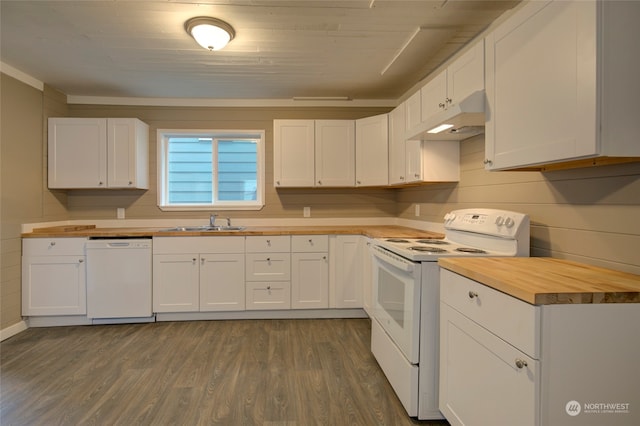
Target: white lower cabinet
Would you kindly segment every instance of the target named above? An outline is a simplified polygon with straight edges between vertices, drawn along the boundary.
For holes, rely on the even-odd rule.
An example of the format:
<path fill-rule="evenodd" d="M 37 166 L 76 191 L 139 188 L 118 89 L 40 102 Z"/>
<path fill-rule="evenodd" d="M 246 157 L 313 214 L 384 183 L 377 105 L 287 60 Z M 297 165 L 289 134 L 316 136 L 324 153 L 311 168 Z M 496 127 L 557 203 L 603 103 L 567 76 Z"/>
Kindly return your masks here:
<path fill-rule="evenodd" d="M 22 316 L 33 316 L 82 315 L 86 314 L 86 267 L 84 249 L 86 238 L 35 238 L 23 240 L 22 275 Z"/>
<path fill-rule="evenodd" d="M 296 309 L 317 309 L 329 307 L 329 274 L 328 235 L 294 235 L 292 239 L 292 247 L 291 308 Z"/>
<path fill-rule="evenodd" d="M 439 408 L 451 425 L 583 426 L 640 424 L 640 411 L 632 408 L 640 403 L 638 388 L 640 373 L 636 366 L 640 351 L 635 337 L 640 319 L 640 303 L 601 303 L 532 305 L 448 270 L 441 269 L 440 290 L 440 351 Z"/>
<path fill-rule="evenodd" d="M 331 255 L 330 262 L 331 267 L 330 280 L 330 293 L 329 306 L 332 308 L 363 308 L 363 303 L 362 268 L 363 250 L 362 237 L 358 235 L 336 235 L 330 237 L 330 251 Z"/>
<path fill-rule="evenodd" d="M 291 285 L 289 281 L 273 281 L 261 282 L 258 281 L 254 282 L 247 282 L 246 287 L 246 310 L 278 310 L 291 308 L 291 293 L 290 289 Z"/>
<path fill-rule="evenodd" d="M 240 311 L 245 309 L 245 286 L 244 237 L 235 237 L 220 236 L 216 237 L 178 237 L 154 238 L 153 249 L 153 311 L 157 313 L 211 311 Z"/>

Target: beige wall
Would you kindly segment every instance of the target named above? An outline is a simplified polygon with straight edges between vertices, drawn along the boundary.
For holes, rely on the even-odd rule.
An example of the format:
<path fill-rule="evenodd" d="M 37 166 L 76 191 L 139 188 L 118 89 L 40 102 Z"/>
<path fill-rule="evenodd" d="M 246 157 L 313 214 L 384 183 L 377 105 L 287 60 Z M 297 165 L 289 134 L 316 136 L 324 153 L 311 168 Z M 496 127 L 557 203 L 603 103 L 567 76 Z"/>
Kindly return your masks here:
<path fill-rule="evenodd" d="M 444 184 L 404 189 L 397 193 L 398 216 L 414 220 L 414 204 L 421 204 L 421 220 L 440 222 L 447 211 L 458 208 L 479 207 L 499 208 L 517 211 L 529 214 L 531 219 L 531 256 L 548 256 L 573 260 L 640 274 L 640 163 L 635 163 L 542 173 L 538 172 L 488 172 L 484 170 L 484 135 L 461 142 L 461 181 L 457 184 Z"/>
<path fill-rule="evenodd" d="M 44 168 L 45 154 L 45 146 L 43 142 L 43 104 L 48 103 L 55 104 L 55 92 L 53 101 L 47 99 L 43 92 L 4 74 L 0 74 L 1 113 L 0 142 L 1 147 L 0 162 L 0 200 L 1 205 L 0 214 L 1 273 L 0 278 L 0 330 L 21 321 L 21 223 L 65 219 L 68 215 L 59 202 L 51 199 L 50 195 L 46 189 L 46 173 Z"/>

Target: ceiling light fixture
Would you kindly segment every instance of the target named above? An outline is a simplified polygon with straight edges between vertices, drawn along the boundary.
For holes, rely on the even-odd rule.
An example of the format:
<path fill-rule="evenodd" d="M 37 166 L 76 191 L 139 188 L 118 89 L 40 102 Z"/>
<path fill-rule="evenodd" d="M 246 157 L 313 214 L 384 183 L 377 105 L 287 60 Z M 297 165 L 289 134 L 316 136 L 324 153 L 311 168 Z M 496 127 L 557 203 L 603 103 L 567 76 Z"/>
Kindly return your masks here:
<path fill-rule="evenodd" d="M 223 49 L 235 36 L 235 31 L 231 25 L 219 19 L 210 17 L 194 17 L 185 22 L 185 31 L 194 38 L 199 45 L 211 51 Z"/>

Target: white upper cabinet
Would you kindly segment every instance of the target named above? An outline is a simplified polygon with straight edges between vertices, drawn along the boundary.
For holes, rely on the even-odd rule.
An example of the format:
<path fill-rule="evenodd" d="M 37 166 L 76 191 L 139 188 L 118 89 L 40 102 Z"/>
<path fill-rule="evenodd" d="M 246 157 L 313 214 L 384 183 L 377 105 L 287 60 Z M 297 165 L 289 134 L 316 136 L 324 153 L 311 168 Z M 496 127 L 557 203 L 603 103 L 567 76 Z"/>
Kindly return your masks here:
<path fill-rule="evenodd" d="M 353 187 L 355 182 L 355 122 L 351 120 L 315 120 L 315 186 L 340 187 L 340 186 Z"/>
<path fill-rule="evenodd" d="M 48 127 L 48 188 L 129 188 L 148 189 L 148 126 L 140 120 L 131 118 L 49 118 Z"/>
<path fill-rule="evenodd" d="M 314 120 L 274 120 L 274 187 L 313 187 L 315 180 L 315 171 L 314 167 L 315 155 L 315 125 Z"/>
<path fill-rule="evenodd" d="M 480 40 L 452 62 L 443 70 L 435 75 L 419 90 L 407 99 L 406 123 L 407 139 L 435 140 L 462 140 L 476 135 L 483 132 L 485 99 L 484 90 L 484 40 Z M 444 123 L 451 124 L 454 129 L 435 134 L 427 133 L 433 128 Z"/>
<path fill-rule="evenodd" d="M 455 60 L 443 71 L 421 88 L 421 122 L 429 122 L 441 112 L 455 106 L 473 94 L 484 91 L 484 42 L 483 39 Z M 484 98 L 479 95 L 479 100 L 484 102 Z M 478 109 L 483 109 L 483 105 L 478 105 Z"/>
<path fill-rule="evenodd" d="M 406 123 L 405 119 L 406 113 L 406 102 L 404 102 L 389 113 L 388 123 L 389 129 L 389 184 L 394 185 L 406 183 L 406 146 L 405 129 Z"/>
<path fill-rule="evenodd" d="M 388 113 L 356 120 L 356 186 L 383 186 L 388 185 L 389 181 L 388 170 L 389 153 L 388 142 L 389 138 L 388 133 Z"/>
<path fill-rule="evenodd" d="M 346 186 L 353 187 L 355 182 L 355 124 L 353 120 L 274 120 L 274 187 L 337 187 Z"/>
<path fill-rule="evenodd" d="M 638 107 L 640 57 L 637 42 L 640 38 L 640 2 L 541 1 L 528 3 L 486 37 L 486 85 L 488 109 L 486 128 L 486 168 L 490 170 L 515 169 L 531 167 L 541 169 L 576 167 L 624 161 L 624 157 L 640 157 Z"/>

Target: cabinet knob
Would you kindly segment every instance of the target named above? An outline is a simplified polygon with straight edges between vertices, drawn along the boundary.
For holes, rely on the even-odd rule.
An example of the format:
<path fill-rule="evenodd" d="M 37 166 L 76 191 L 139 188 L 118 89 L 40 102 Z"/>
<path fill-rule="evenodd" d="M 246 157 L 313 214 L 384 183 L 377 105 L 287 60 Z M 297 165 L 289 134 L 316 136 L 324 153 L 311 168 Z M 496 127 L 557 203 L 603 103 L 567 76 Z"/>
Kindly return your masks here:
<path fill-rule="evenodd" d="M 445 108 L 445 104 L 444 103 L 440 103 L 438 104 L 439 108 L 443 109 Z"/>
<path fill-rule="evenodd" d="M 57 245 L 56 244 L 56 243 L 57 242 L 53 241 L 48 245 L 53 246 Z"/>
<path fill-rule="evenodd" d="M 361 184 L 361 181 L 360 182 L 359 180 L 355 182 L 359 185 Z"/>
<path fill-rule="evenodd" d="M 134 182 L 130 181 L 128 183 L 129 186 L 133 185 L 133 183 Z"/>
<path fill-rule="evenodd" d="M 269 258 L 266 259 L 268 263 L 269 262 L 272 260 Z"/>
<path fill-rule="evenodd" d="M 483 162 L 483 164 L 487 165 L 491 165 L 492 164 L 492 160 L 488 159 L 485 159 Z"/>
<path fill-rule="evenodd" d="M 322 259 L 325 260 L 328 258 L 325 256 L 323 256 Z"/>
<path fill-rule="evenodd" d="M 516 367 L 520 369 L 521 369 L 528 366 L 528 363 L 524 360 L 517 358 L 516 357 L 515 363 Z"/>
<path fill-rule="evenodd" d="M 267 286 L 267 288 L 266 286 L 267 290 L 271 290 L 271 286 Z"/>
<path fill-rule="evenodd" d="M 477 293 L 473 291 L 469 291 L 468 294 L 469 298 L 472 299 L 479 297 Z"/>
<path fill-rule="evenodd" d="M 318 183 L 320 186 L 322 184 L 321 180 L 318 180 L 317 184 Z"/>
<path fill-rule="evenodd" d="M 193 258 L 192 261 L 194 264 L 196 263 L 197 259 L 195 258 Z"/>
<path fill-rule="evenodd" d="M 205 264 L 205 260 L 206 259 L 202 258 L 199 260 L 201 261 L 201 265 L 204 265 Z"/>
<path fill-rule="evenodd" d="M 103 182 L 101 181 L 97 184 L 100 186 L 104 185 L 103 184 Z"/>
<path fill-rule="evenodd" d="M 280 185 L 280 181 L 276 181 L 276 185 Z"/>
<path fill-rule="evenodd" d="M 271 241 L 270 240 L 266 240 L 267 245 L 270 246 L 271 246 Z"/>
<path fill-rule="evenodd" d="M 420 174 L 416 173 L 415 175 L 414 173 L 414 178 L 420 178 Z"/>
<path fill-rule="evenodd" d="M 84 259 L 79 259 L 78 261 L 79 263 L 83 263 L 84 261 Z"/>
<path fill-rule="evenodd" d="M 452 103 L 452 99 L 450 98 L 446 98 L 446 102 L 447 104 L 451 104 Z"/>
<path fill-rule="evenodd" d="M 400 176 L 399 178 L 402 182 L 405 178 L 404 176 Z"/>

